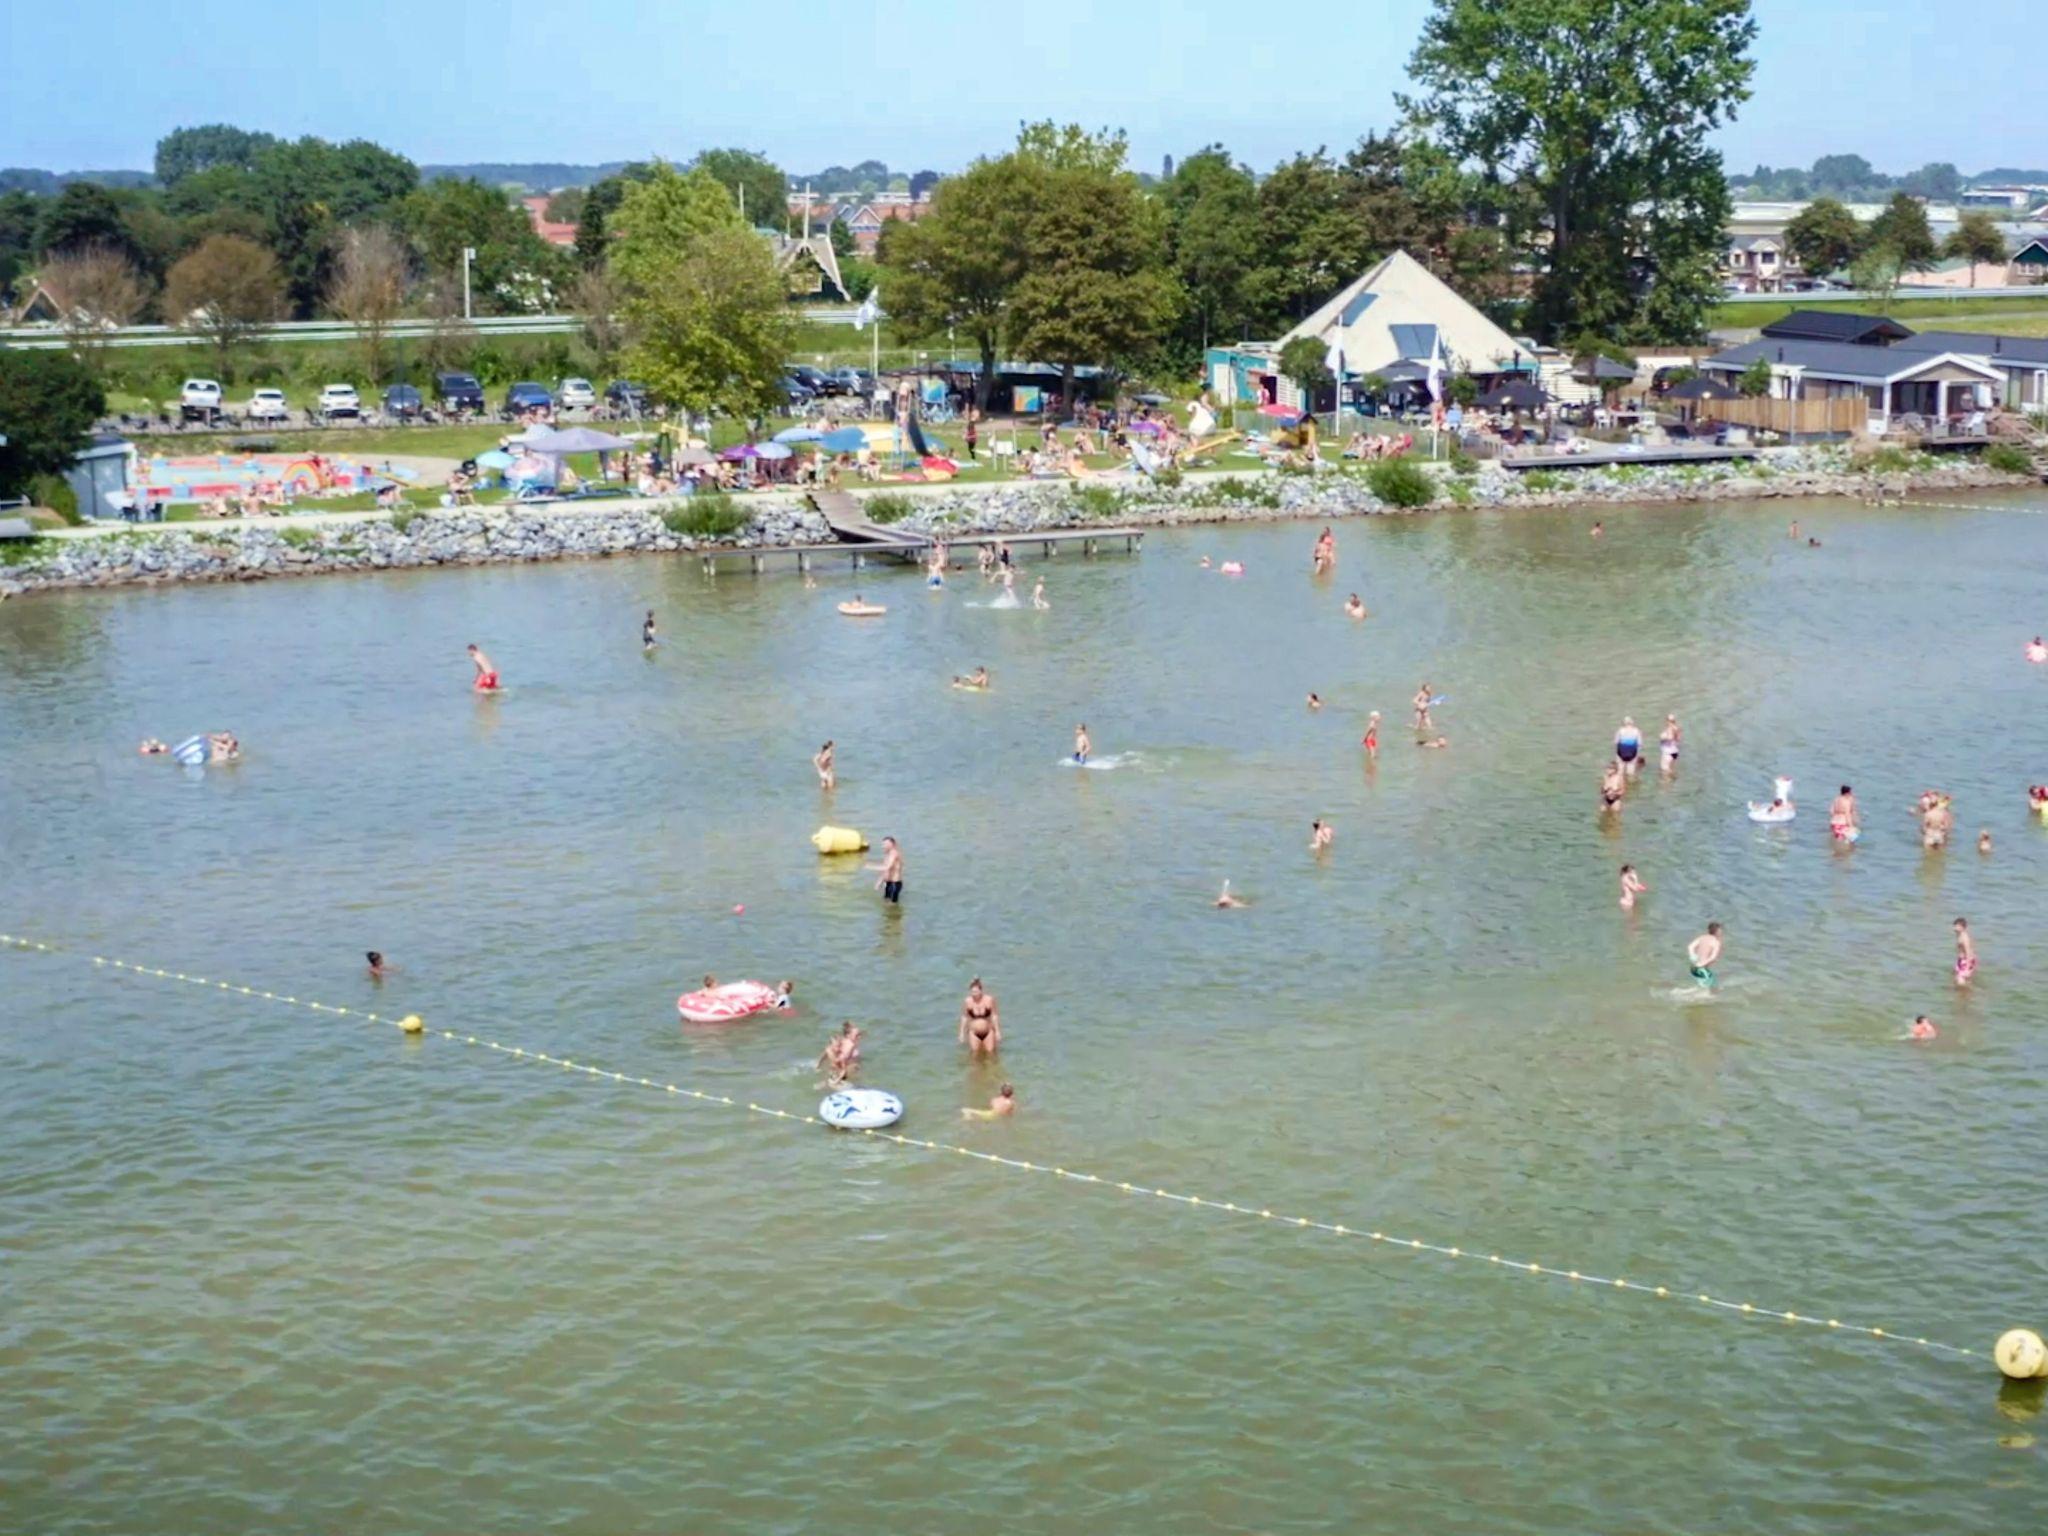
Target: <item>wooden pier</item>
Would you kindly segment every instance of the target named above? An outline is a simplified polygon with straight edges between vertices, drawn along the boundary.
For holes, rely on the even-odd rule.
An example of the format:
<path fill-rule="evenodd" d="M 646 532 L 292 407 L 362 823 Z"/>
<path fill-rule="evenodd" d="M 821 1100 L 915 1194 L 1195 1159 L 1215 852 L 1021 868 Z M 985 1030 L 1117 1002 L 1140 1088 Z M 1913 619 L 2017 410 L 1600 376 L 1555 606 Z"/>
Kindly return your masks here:
<path fill-rule="evenodd" d="M 779 561 L 793 564 L 796 571 L 807 572 L 818 563 L 846 559 L 856 571 L 872 563 L 922 564 L 934 540 L 870 522 L 857 499 L 841 491 L 819 490 L 808 493 L 810 502 L 827 521 L 839 542 L 828 544 L 706 549 L 699 551 L 705 573 L 715 575 L 722 565 L 745 562 L 752 574 L 761 575 Z M 1036 548 L 1047 559 L 1078 546 L 1082 556 L 1091 558 L 1120 544 L 1124 553 L 1136 553 L 1142 548 L 1143 529 L 1121 527 L 1094 529 L 1050 529 L 1018 534 L 964 534 L 943 539 L 949 549 L 1007 545 L 1016 554 Z"/>

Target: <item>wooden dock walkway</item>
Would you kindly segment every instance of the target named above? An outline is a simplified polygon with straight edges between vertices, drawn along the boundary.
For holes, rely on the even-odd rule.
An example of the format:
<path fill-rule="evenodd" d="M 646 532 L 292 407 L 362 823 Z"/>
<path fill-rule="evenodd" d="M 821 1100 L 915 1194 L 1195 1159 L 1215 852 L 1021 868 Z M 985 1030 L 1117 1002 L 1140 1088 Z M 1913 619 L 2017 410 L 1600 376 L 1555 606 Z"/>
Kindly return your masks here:
<path fill-rule="evenodd" d="M 1675 444 L 1666 447 L 1633 449 L 1619 448 L 1576 453 L 1540 452 L 1503 456 L 1495 460 L 1502 468 L 1512 471 L 1588 468 L 1630 465 L 1652 466 L 1753 459 L 1758 456 L 1758 449 Z"/>
<path fill-rule="evenodd" d="M 806 493 L 813 507 L 823 516 L 839 542 L 831 544 L 770 546 L 751 548 L 707 548 L 698 552 L 706 574 L 715 574 L 722 564 L 745 561 L 752 574 L 762 574 L 777 560 L 791 561 L 799 572 L 808 572 L 816 562 L 846 558 L 857 571 L 876 559 L 919 565 L 934 541 L 926 537 L 875 524 L 867 518 L 859 500 L 843 491 L 816 490 Z M 1140 551 L 1145 530 L 1117 526 L 1111 528 L 1051 529 L 1014 534 L 982 533 L 945 537 L 948 548 L 1008 545 L 1013 552 L 1028 552 L 1035 546 L 1046 559 L 1076 546 L 1089 559 L 1120 542 L 1126 554 Z"/>

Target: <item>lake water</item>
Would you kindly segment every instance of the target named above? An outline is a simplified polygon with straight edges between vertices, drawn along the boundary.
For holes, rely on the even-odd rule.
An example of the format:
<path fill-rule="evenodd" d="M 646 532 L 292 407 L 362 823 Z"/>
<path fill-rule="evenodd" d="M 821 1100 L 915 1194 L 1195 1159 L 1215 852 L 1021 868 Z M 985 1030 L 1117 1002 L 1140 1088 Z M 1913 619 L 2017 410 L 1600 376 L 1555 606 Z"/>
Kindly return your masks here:
<path fill-rule="evenodd" d="M 907 1133 L 1111 1178 L 1987 1349 L 2005 1326 L 2048 1324 L 2043 1111 L 2048 1085 L 2048 831 L 2026 815 L 2025 785 L 2048 778 L 2048 672 L 2020 655 L 2048 615 L 2048 499 L 1944 513 L 1814 503 L 1627 511 L 1474 513 L 1341 523 L 1338 577 L 1310 579 L 1307 524 L 1155 532 L 1141 556 L 1048 562 L 1050 613 L 989 611 L 971 574 L 932 595 L 907 571 L 756 580 L 660 558 L 39 598 L 0 606 L 1 927 L 96 953 L 387 1013 L 774 1107 L 810 1110 L 824 1035 L 846 1016 L 868 1027 L 864 1082 L 904 1096 Z M 956 1531 L 1985 1531 L 2034 1529 L 2048 1484 L 2048 1414 L 1975 1360 L 1536 1277 L 782 1122 L 371 1025 L 15 951 L 0 964 L 0 1522 L 17 1530 Z M 1675 779 L 1647 770 L 1615 827 L 1594 816 L 1596 774 L 1624 712 L 1654 731 L 1675 709 L 1687 736 Z M 705 973 L 797 980 L 798 1014 L 719 1029 L 679 1026 L 673 999 Z M 909 863 L 901 911 L 805 840 L 822 821 L 900 837 Z M 970 1066 L 954 1041 L 959 996 L 976 974 L 1000 997 L 1007 1040 L 999 1068 Z M 191 775 L 133 744 L 234 729 L 247 760 Z M 1726 987 L 1709 1003 L 1684 990 L 1683 945 L 1712 917 L 1727 924 Z M 1955 794 L 1959 846 L 1923 858 L 1909 810 L 1926 784 Z M 1847 856 L 1826 845 L 1826 799 L 1846 779 L 1864 802 L 1867 837 Z M 1803 811 L 1790 829 L 1744 820 L 1775 771 L 1794 776 Z M 1426 676 L 1450 750 L 1415 750 L 1405 701 Z M 1983 966 L 1967 998 L 1949 980 L 1954 915 L 1970 916 Z M 1006 1078 L 1023 1104 L 1013 1123 L 961 1123 Z M 468 693 L 470 639 L 502 666 L 502 698 Z M 1117 772 L 1059 766 L 1080 719 Z M 807 756 L 837 739 L 842 786 L 821 798 Z M 1623 860 L 1652 888 L 1633 915 L 1614 902 Z M 863 624 L 832 611 L 857 588 L 892 611 Z M 1387 715 L 1376 770 L 1357 746 L 1367 709 Z M 986 696 L 946 686 L 977 662 L 995 674 Z M 362 971 L 370 947 L 403 967 L 379 988 Z M 1932 1046 L 1900 1039 L 1918 1011 L 1942 1025 Z M 1337 827 L 1326 858 L 1307 851 L 1313 817 Z M 643 657 L 637 626 L 652 606 L 664 644 Z M 1226 876 L 1252 907 L 1209 908 Z"/>

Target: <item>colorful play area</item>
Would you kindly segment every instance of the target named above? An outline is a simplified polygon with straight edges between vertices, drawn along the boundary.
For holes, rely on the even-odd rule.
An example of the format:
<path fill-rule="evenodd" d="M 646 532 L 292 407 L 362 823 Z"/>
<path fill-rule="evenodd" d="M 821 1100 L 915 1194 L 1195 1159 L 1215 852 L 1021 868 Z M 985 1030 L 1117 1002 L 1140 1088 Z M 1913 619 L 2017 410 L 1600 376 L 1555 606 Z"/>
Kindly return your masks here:
<path fill-rule="evenodd" d="M 207 502 L 221 497 L 233 502 L 253 492 L 266 501 L 290 501 L 329 492 L 346 493 L 412 483 L 417 477 L 413 471 L 387 463 L 376 465 L 317 454 L 260 454 L 168 457 L 135 455 L 130 487 L 138 507 Z"/>

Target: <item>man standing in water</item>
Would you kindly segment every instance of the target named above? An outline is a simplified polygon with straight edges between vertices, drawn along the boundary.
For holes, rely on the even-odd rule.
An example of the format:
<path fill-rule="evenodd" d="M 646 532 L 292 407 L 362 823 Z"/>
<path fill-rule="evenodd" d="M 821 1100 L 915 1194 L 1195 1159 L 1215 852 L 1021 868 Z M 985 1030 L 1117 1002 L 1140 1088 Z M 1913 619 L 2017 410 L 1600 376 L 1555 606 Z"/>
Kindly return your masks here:
<path fill-rule="evenodd" d="M 978 976 L 971 983 L 962 1005 L 957 1034 L 959 1042 L 968 1045 L 973 1056 L 994 1055 L 998 1052 L 1002 1039 L 998 1005 L 993 995 L 985 991 Z"/>
<path fill-rule="evenodd" d="M 828 740 L 813 757 L 813 764 L 819 778 L 821 790 L 830 791 L 836 789 L 836 747 L 834 741 Z"/>
<path fill-rule="evenodd" d="M 1851 785 L 1842 784 L 1838 795 L 1831 803 L 1829 811 L 1829 824 L 1832 837 L 1838 844 L 1853 844 L 1860 836 L 1859 814 Z"/>
<path fill-rule="evenodd" d="M 867 866 L 878 871 L 880 876 L 876 884 L 883 894 L 886 902 L 895 905 L 900 905 L 903 883 L 904 860 L 896 840 L 893 836 L 885 836 L 882 843 L 883 857 L 881 864 Z"/>
<path fill-rule="evenodd" d="M 1084 722 L 1077 725 L 1074 734 L 1073 761 L 1080 765 L 1086 765 L 1092 752 L 1092 743 L 1087 727 Z"/>
<path fill-rule="evenodd" d="M 1712 968 L 1723 952 L 1722 929 L 1718 922 L 1709 922 L 1704 933 L 1691 941 L 1687 947 L 1690 975 L 1704 989 L 1712 989 L 1717 979 Z"/>
<path fill-rule="evenodd" d="M 1977 967 L 1977 959 L 1973 941 L 1966 918 L 1957 917 L 1952 925 L 1955 934 L 1956 954 L 1954 965 L 1955 984 L 1959 988 L 1967 988 Z"/>
<path fill-rule="evenodd" d="M 1313 853 L 1321 854 L 1327 851 L 1333 842 L 1334 834 L 1334 827 L 1318 818 L 1312 822 L 1312 833 L 1310 849 Z"/>
<path fill-rule="evenodd" d="M 467 645 L 467 652 L 476 669 L 473 685 L 475 691 L 482 693 L 498 691 L 501 685 L 498 672 L 487 655 L 474 643 Z"/>

